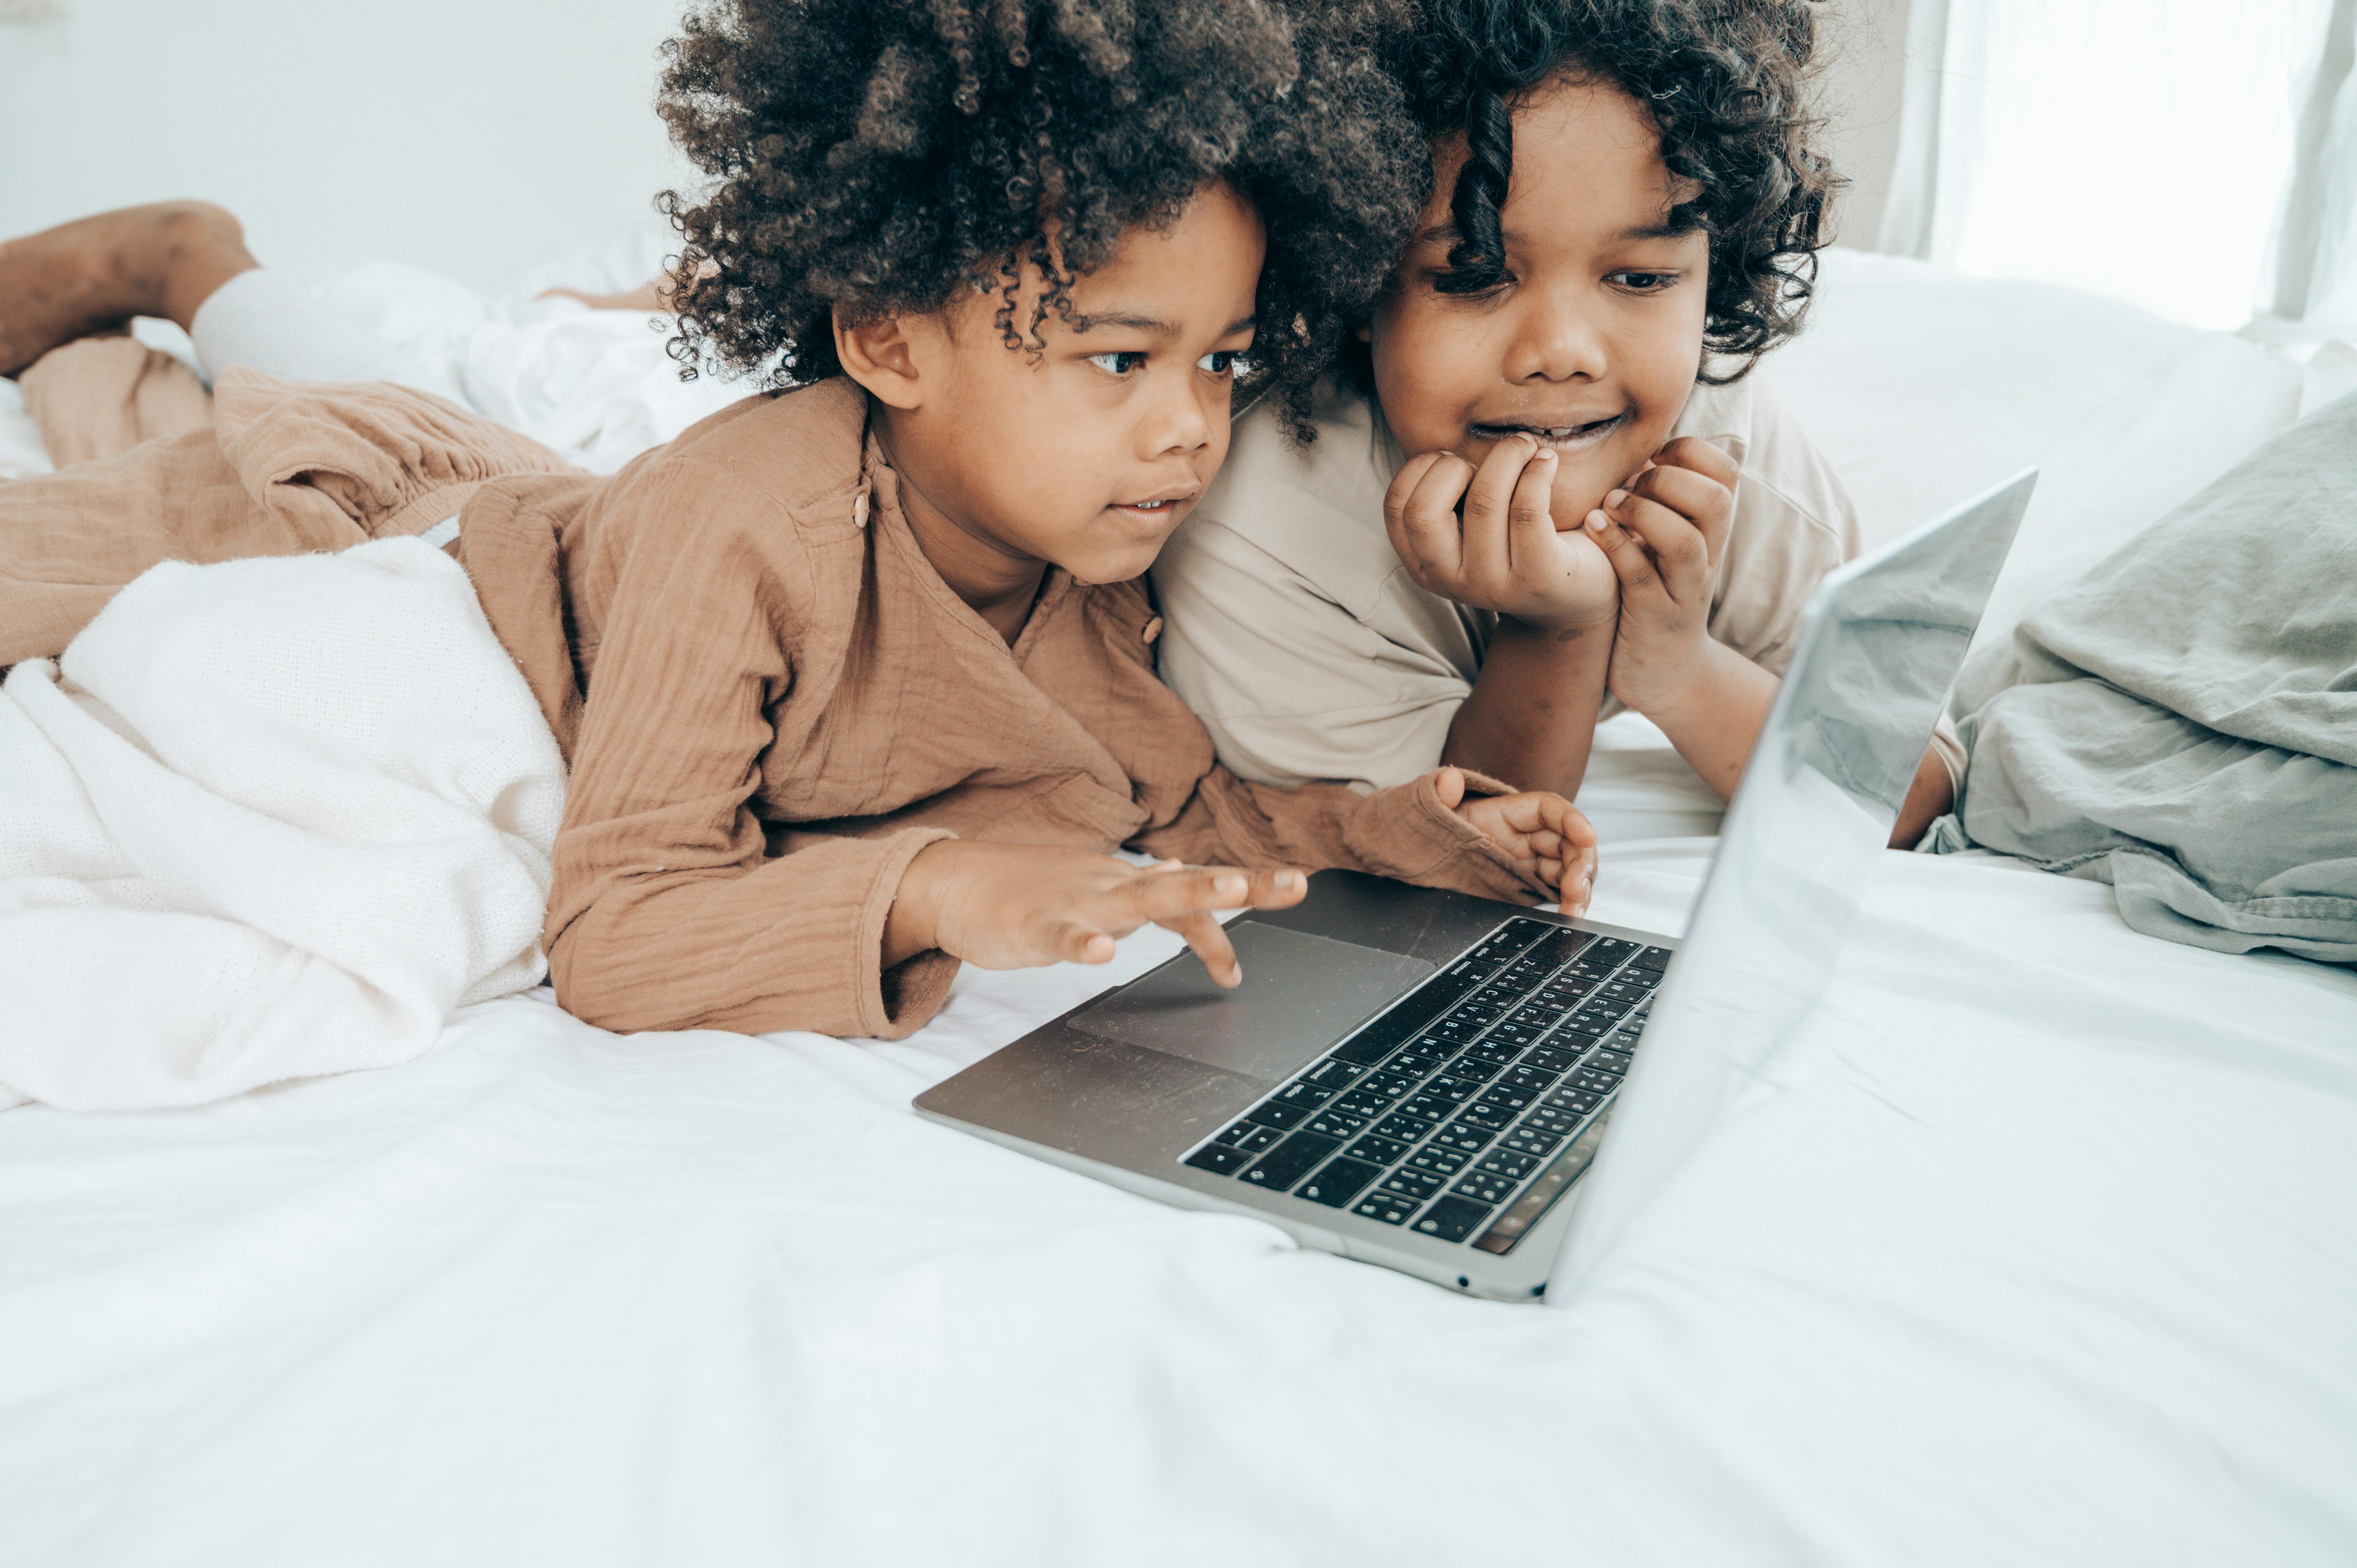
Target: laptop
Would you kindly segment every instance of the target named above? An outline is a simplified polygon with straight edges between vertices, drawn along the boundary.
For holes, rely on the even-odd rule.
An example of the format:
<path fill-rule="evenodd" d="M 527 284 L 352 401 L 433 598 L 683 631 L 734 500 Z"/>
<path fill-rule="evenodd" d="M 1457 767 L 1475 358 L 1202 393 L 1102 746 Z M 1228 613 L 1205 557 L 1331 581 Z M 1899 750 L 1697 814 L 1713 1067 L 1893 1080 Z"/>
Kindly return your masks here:
<path fill-rule="evenodd" d="M 2033 469 L 1967 502 L 1917 533 L 1835 571 L 1818 588 L 1682 939 L 1345 872 L 1319 872 L 1293 908 L 1243 913 L 1226 925 L 1246 976 L 1236 991 L 1221 990 L 1190 951 L 1092 999 L 917 1097 L 921 1115 L 1168 1203 L 1271 1219 L 1307 1246 L 1398 1270 L 1476 1296 L 1529 1302 L 1590 1276 L 1638 1214 L 1821 994 L 1912 780 L 2032 491 Z"/>

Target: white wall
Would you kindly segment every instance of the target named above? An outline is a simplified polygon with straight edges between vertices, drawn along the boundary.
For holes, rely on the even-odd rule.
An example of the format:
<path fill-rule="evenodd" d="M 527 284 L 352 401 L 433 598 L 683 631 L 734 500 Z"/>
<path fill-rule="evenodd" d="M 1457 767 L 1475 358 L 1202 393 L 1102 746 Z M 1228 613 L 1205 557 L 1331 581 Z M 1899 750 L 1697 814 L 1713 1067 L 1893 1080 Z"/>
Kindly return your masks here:
<path fill-rule="evenodd" d="M 306 272 L 365 255 L 404 259 L 486 286 L 551 256 L 648 222 L 652 193 L 686 177 L 651 108 L 660 41 L 673 28 L 682 0 L 66 0 L 60 21 L 0 24 L 0 237 L 113 206 L 188 195 L 217 200 L 239 213 L 264 260 Z"/>
<path fill-rule="evenodd" d="M 672 30 L 683 0 L 58 0 L 65 18 L 42 24 L 0 22 L 0 237 L 113 206 L 186 195 L 221 201 L 244 218 L 256 252 L 274 263 L 309 273 L 351 258 L 384 256 L 431 267 L 480 286 L 647 220 L 653 192 L 685 177 L 651 110 L 658 44 Z M 1822 84 L 1836 161 L 1855 182 L 1835 216 L 1844 243 L 1874 249 L 1897 136 L 1907 0 L 1837 0 L 1828 8 L 1832 61 Z"/>

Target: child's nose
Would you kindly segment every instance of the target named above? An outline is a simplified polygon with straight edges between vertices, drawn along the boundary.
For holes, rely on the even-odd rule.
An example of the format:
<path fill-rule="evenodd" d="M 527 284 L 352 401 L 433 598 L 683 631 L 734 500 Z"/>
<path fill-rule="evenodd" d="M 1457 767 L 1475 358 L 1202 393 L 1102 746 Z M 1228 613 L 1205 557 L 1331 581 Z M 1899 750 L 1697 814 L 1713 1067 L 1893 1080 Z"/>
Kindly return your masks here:
<path fill-rule="evenodd" d="M 1190 388 L 1171 386 L 1157 400 L 1142 430 L 1146 456 L 1198 451 L 1209 443 L 1213 430 L 1213 413 L 1205 407 L 1202 398 Z"/>
<path fill-rule="evenodd" d="M 1508 344 L 1505 375 L 1510 381 L 1543 381 L 1554 382 L 1601 379 L 1609 362 L 1606 336 L 1584 290 L 1572 286 L 1523 288 L 1515 301 L 1518 317 Z"/>

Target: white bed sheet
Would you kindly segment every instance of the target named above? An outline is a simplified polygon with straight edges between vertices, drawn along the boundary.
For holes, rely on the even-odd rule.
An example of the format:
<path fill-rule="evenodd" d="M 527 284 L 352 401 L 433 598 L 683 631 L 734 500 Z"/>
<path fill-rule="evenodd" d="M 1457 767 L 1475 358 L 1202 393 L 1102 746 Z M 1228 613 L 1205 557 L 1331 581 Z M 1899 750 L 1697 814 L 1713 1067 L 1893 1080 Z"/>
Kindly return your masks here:
<path fill-rule="evenodd" d="M 2357 976 L 2286 958 L 2221 956 L 2136 936 L 2110 910 L 2108 889 L 1981 861 L 1890 856 L 1828 1001 L 1579 1300 L 1561 1311 L 1480 1303 L 1295 1247 L 1267 1225 L 1162 1208 L 913 1117 L 911 1093 L 1172 946 L 1157 933 L 1126 942 L 1115 970 L 965 976 L 942 1021 L 902 1046 L 704 1034 L 614 1038 L 529 998 L 470 1010 L 435 1055 L 404 1069 L 294 1085 L 197 1112 L 81 1118 L 32 1108 L 0 1120 L 0 1507 L 10 1560 L 30 1563 L 2320 1563 L 2357 1558 Z M 1655 866 L 1608 874 L 1602 913 L 1673 917 L 1692 883 Z"/>
<path fill-rule="evenodd" d="M 2127 931 L 2103 888 L 1968 860 L 1891 857 L 1828 1002 L 1578 1304 L 1551 1312 L 1477 1303 L 1293 1247 L 1266 1225 L 1165 1209 L 914 1119 L 912 1092 L 1170 949 L 1158 934 L 1132 940 L 1114 970 L 965 976 L 942 1021 L 904 1045 L 705 1035 L 614 1039 L 529 998 L 469 1010 L 425 1061 L 165 1115 L 0 1117 L 0 1560 L 46 1563 L 1498 1563 L 1518 1554 L 1637 1563 L 2329 1563 L 2357 1556 L 2357 1340 L 2341 1321 L 2357 1280 L 2357 977 L 2312 964 L 2173 948 Z M 2025 460 L 2049 467 L 2016 607 L 2099 541 L 2123 537 L 2289 418 L 2297 377 L 2250 346 L 1868 258 L 1833 259 L 1821 325 L 1773 372 L 1886 536 Z M 1710 828 L 1716 812 L 1640 720 L 1620 720 L 1583 798 L 1614 843 Z M 653 393 L 604 414 L 608 343 L 565 399 L 555 375 L 500 381 L 597 435 L 679 415 Z M 1673 919 L 1692 881 L 1628 859 L 1607 866 L 1598 914 Z M 389 334 L 454 344 L 467 303 L 377 276 Z M 618 286 L 645 256 L 620 247 L 530 281 Z"/>

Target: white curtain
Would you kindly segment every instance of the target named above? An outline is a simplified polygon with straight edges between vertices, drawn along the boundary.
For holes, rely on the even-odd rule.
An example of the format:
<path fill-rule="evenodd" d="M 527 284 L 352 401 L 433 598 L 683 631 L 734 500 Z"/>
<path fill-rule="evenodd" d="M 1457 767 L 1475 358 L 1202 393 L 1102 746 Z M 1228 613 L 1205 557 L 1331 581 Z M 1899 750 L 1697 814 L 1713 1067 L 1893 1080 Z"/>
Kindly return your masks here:
<path fill-rule="evenodd" d="M 1910 70 L 1893 197 L 1886 216 L 1882 247 L 1985 275 L 2028 277 L 2097 289 L 2190 324 L 2233 329 L 2258 318 L 2296 336 L 2347 335 L 2357 323 L 2357 81 L 2350 71 L 2356 0 L 1912 0 L 1909 45 Z"/>

